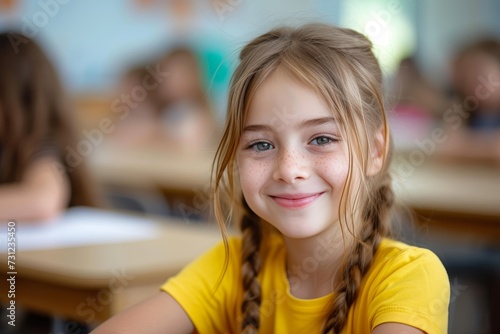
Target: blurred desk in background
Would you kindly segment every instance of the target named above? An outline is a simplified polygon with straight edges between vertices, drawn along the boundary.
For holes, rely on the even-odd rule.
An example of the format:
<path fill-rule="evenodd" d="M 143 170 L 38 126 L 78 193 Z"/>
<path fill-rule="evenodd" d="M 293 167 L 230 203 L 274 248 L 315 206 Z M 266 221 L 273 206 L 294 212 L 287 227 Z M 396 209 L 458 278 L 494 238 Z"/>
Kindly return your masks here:
<path fill-rule="evenodd" d="M 79 225 L 71 232 L 61 232 L 54 230 L 54 226 L 46 226 L 53 231 L 40 236 L 49 239 L 34 246 L 26 243 L 22 244 L 23 237 L 38 233 L 24 232 L 21 225 L 18 229 L 17 237 L 20 244 L 16 256 L 16 292 L 15 301 L 17 306 L 77 321 L 81 323 L 96 323 L 101 322 L 127 307 L 155 293 L 166 279 L 179 271 L 187 264 L 221 240 L 220 234 L 216 226 L 196 225 L 188 225 L 175 220 L 163 219 L 159 220 L 84 208 L 71 209 L 56 224 Z M 106 230 L 114 230 L 119 236 L 103 236 Z M 0 278 L 4 283 L 8 277 L 6 269 L 0 274 Z M 0 253 L 4 269 L 7 259 L 6 253 Z M 6 293 L 0 296 L 2 302 L 8 302 Z M 97 224 L 107 225 L 105 228 L 91 228 Z M 89 222 L 89 227 L 82 233 L 85 221 Z M 68 239 L 74 239 L 74 246 L 68 245 Z M 132 233 L 137 235 L 136 239 L 129 237 Z M 130 233 L 125 233 L 119 229 L 127 229 Z"/>
<path fill-rule="evenodd" d="M 467 164 L 459 164 L 434 161 L 429 157 L 421 166 L 411 166 L 408 160 L 396 157 L 393 167 L 397 201 L 414 211 L 418 222 L 426 224 L 429 229 L 445 229 L 452 233 L 463 234 L 471 233 L 479 237 L 500 243 L 500 168 L 493 165 Z"/>
<path fill-rule="evenodd" d="M 213 156 L 210 152 L 199 154 L 158 149 L 137 148 L 133 149 L 109 149 L 98 150 L 92 155 L 90 161 L 92 169 L 99 181 L 105 184 L 121 185 L 140 188 L 150 188 L 159 187 L 165 190 L 175 193 L 195 192 L 209 186 L 212 160 Z"/>
<path fill-rule="evenodd" d="M 138 148 L 130 149 L 109 147 L 107 148 L 99 148 L 90 158 L 90 165 L 93 173 L 108 195 L 116 197 L 124 196 L 128 200 L 136 202 L 143 212 L 157 214 L 166 214 L 180 216 L 187 220 L 205 220 L 209 218 L 211 203 L 210 177 L 213 151 L 205 151 L 200 153 L 154 148 Z M 116 208 L 131 209 L 128 205 L 115 204 Z M 164 211 L 156 209 L 162 205 L 166 207 Z M 154 201 L 153 208 L 149 208 Z"/>
<path fill-rule="evenodd" d="M 499 333 L 500 265 L 500 166 L 491 163 L 453 162 L 428 156 L 421 165 L 411 165 L 408 155 L 395 156 L 393 168 L 397 201 L 413 211 L 415 224 L 405 231 L 407 240 L 420 246 L 431 249 L 441 259 L 449 275 L 452 293 L 450 307 L 450 333 Z"/>

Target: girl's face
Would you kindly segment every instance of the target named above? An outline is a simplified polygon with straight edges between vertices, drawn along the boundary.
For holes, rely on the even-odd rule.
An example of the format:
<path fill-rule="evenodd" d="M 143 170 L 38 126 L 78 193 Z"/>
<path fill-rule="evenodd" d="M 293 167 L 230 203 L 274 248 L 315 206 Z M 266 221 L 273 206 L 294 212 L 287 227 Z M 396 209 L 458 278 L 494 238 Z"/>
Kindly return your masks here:
<path fill-rule="evenodd" d="M 480 99 L 481 107 L 481 112 L 496 112 L 500 107 L 500 90 L 496 88 L 497 84 L 490 84 L 500 82 L 500 66 L 499 61 L 492 56 L 482 52 L 476 52 L 465 57 L 456 67 L 454 75 L 455 85 L 462 94 L 475 96 Z M 486 81 L 491 83 L 485 86 Z"/>
<path fill-rule="evenodd" d="M 308 238 L 319 234 L 339 224 L 338 210 L 342 189 L 347 177 L 349 165 L 346 145 L 341 136 L 332 113 L 322 99 L 311 90 L 282 71 L 277 70 L 258 88 L 250 105 L 238 149 L 237 160 L 239 176 L 243 193 L 248 204 L 255 213 L 275 227 L 285 236 L 291 238 Z"/>
<path fill-rule="evenodd" d="M 200 84 L 200 80 L 194 61 L 187 56 L 177 55 L 168 60 L 162 67 L 168 75 L 166 79 L 162 83 L 161 88 L 165 98 L 176 100 L 181 100 L 185 99 L 196 98 L 197 89 Z"/>

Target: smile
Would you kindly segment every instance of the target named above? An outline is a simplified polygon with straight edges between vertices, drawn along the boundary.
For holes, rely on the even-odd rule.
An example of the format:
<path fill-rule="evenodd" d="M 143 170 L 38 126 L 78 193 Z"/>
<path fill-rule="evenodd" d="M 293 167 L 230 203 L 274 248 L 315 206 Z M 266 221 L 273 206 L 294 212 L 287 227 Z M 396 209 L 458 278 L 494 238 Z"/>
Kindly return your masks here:
<path fill-rule="evenodd" d="M 314 201 L 325 192 L 319 192 L 321 193 L 307 194 L 283 194 L 272 196 L 270 196 L 277 204 L 285 208 L 290 208 L 294 209 L 306 207 Z"/>

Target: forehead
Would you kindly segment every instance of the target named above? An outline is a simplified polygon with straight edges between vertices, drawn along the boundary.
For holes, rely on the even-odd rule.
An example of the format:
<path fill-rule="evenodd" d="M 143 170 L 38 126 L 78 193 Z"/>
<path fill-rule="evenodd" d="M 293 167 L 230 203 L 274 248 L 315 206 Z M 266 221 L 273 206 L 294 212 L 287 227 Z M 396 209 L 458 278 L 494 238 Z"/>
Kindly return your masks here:
<path fill-rule="evenodd" d="M 334 116 L 324 99 L 316 92 L 283 70 L 277 69 L 268 76 L 257 89 L 250 103 L 245 119 L 245 124 L 263 123 L 267 124 L 279 121 L 282 126 L 292 125 L 294 123 L 315 118 L 330 117 Z"/>

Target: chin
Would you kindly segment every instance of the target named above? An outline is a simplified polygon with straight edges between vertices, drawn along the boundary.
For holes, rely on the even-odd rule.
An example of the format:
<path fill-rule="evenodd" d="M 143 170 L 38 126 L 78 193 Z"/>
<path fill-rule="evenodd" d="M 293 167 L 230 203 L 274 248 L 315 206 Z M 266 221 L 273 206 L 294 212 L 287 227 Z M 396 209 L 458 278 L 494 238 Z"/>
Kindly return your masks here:
<path fill-rule="evenodd" d="M 288 224 L 284 226 L 280 224 L 278 225 L 271 224 L 278 229 L 283 236 L 288 238 L 295 239 L 304 239 L 314 237 L 321 234 L 328 228 L 325 226 L 311 226 L 311 224 L 301 225 L 300 223 L 294 224 Z"/>

